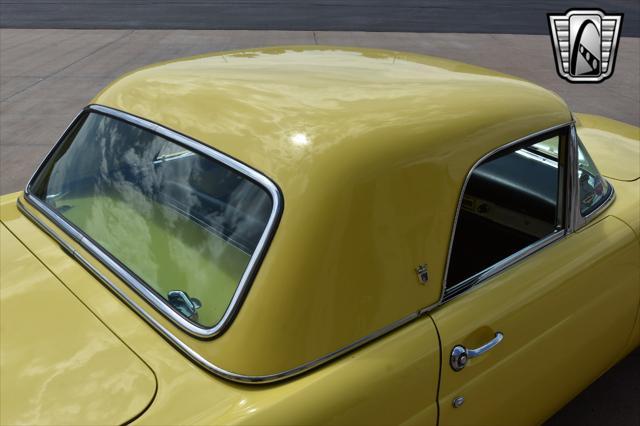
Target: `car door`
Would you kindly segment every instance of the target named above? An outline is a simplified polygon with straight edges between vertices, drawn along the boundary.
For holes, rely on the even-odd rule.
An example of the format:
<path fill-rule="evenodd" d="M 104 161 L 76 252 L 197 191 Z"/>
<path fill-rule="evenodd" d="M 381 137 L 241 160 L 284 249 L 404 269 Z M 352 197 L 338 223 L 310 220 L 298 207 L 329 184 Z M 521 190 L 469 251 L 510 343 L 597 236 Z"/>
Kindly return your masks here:
<path fill-rule="evenodd" d="M 613 188 L 600 176 L 585 150 L 578 143 L 571 128 L 567 127 L 508 145 L 479 162 L 471 171 L 463 189 L 451 245 L 443 304 L 430 314 L 438 330 L 442 346 L 441 379 L 439 393 L 440 425 L 532 424 L 542 422 L 617 361 L 623 352 L 633 326 L 640 293 L 637 277 L 638 246 L 632 231 L 623 221 L 607 214 L 606 208 L 613 199 Z"/>

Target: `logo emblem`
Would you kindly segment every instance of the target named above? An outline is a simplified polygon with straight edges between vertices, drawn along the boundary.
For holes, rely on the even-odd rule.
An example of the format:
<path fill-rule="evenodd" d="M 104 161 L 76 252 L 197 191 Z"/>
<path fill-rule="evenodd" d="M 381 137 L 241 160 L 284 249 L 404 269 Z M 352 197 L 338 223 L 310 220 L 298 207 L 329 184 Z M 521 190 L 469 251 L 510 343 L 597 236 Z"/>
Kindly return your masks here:
<path fill-rule="evenodd" d="M 564 15 L 548 14 L 550 31 L 554 50 L 558 74 L 563 78 L 573 83 L 597 83 L 609 78 L 613 73 L 623 15 L 607 15 L 600 10 L 580 10 L 576 9 L 567 11 Z"/>
<path fill-rule="evenodd" d="M 420 283 L 425 284 L 428 280 L 428 274 L 427 265 L 425 264 L 420 264 L 415 270 L 418 276 Z"/>

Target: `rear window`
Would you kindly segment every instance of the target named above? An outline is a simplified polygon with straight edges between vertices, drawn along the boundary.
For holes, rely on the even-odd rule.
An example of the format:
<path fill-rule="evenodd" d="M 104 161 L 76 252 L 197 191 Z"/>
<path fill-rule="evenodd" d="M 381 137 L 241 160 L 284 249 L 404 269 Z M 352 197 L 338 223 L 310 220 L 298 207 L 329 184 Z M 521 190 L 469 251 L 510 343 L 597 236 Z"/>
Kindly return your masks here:
<path fill-rule="evenodd" d="M 125 121 L 91 111 L 80 118 L 54 152 L 31 185 L 31 195 L 36 197 L 96 244 L 180 316 L 199 326 L 211 328 L 221 321 L 242 281 L 248 279 L 250 262 L 267 229 L 274 206 L 272 195 L 262 186 L 232 167 L 153 132 Z"/>

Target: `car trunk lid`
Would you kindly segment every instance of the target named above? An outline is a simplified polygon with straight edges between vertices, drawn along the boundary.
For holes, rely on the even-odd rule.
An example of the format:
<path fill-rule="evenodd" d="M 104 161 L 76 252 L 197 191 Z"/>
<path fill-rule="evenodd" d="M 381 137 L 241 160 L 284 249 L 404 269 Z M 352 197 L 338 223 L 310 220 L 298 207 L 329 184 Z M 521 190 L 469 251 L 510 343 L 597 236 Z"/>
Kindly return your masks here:
<path fill-rule="evenodd" d="M 148 366 L 139 358 L 74 296 L 4 225 L 0 223 L 0 268 L 2 272 L 0 283 L 0 325 L 1 329 L 0 350 L 0 401 L 1 409 L 0 424 L 123 424 L 139 416 L 153 400 L 156 390 L 155 376 Z"/>

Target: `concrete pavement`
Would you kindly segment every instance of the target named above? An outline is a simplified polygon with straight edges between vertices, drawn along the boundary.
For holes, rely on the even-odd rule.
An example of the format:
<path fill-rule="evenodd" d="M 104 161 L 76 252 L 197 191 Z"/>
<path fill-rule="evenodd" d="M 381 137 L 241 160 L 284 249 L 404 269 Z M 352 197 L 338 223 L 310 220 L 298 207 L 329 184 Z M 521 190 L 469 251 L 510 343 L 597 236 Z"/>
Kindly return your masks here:
<path fill-rule="evenodd" d="M 574 111 L 595 113 L 640 126 L 640 38 L 622 38 L 614 76 L 602 84 L 578 85 L 568 83 L 557 76 L 548 35 L 390 33 L 285 31 L 91 30 L 48 30 L 0 29 L 0 194 L 22 189 L 36 166 L 74 116 L 103 87 L 120 74 L 154 62 L 214 51 L 283 44 L 326 44 L 386 48 L 441 56 L 491 68 L 531 80 L 560 94 Z M 551 425 L 569 424 L 596 425 L 608 423 L 638 425 L 640 421 L 640 351 L 636 351 L 550 420 Z"/>
<path fill-rule="evenodd" d="M 627 0 L 530 0 L 523 2 L 496 0 L 471 1 L 467 0 L 327 0 L 302 1 L 290 0 L 135 0 L 0 0 L 0 27 L 19 28 L 149 29 L 232 29 L 255 30 L 375 31 L 531 34 L 548 34 L 547 13 L 562 13 L 571 8 L 600 8 L 609 13 L 621 13 L 625 15 L 622 36 L 640 37 L 640 2 Z"/>
<path fill-rule="evenodd" d="M 0 29 L 0 177 L 0 191 L 4 193 L 21 189 L 34 168 L 75 114 L 104 86 L 121 74 L 150 63 L 213 51 L 282 44 L 324 44 L 375 47 L 409 51 L 445 57 L 491 68 L 522 77 L 555 91 L 565 99 L 573 110 L 603 115 L 637 125 L 640 115 L 640 83 L 637 71 L 640 67 L 640 38 L 622 38 L 614 76 L 601 84 L 589 85 L 571 84 L 557 77 L 549 36 L 521 35 L 394 33 L 336 32 L 138 30 L 48 30 Z"/>

